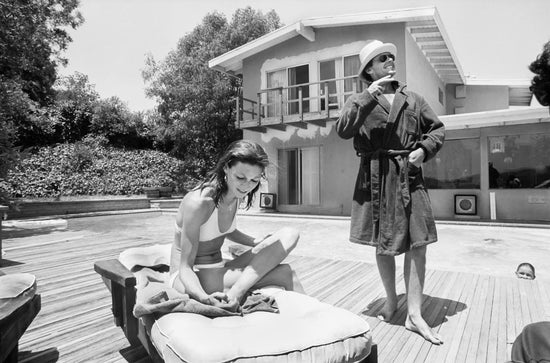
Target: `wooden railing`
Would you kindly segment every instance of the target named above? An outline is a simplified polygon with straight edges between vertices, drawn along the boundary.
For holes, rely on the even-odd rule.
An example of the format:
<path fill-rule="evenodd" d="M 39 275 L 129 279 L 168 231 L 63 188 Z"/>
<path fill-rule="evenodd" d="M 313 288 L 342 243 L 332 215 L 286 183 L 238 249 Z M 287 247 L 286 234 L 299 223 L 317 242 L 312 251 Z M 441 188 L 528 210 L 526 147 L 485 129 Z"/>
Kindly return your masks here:
<path fill-rule="evenodd" d="M 237 127 L 241 128 L 267 126 L 272 126 L 278 124 L 325 120 L 336 117 L 348 96 L 363 89 L 357 77 L 344 77 L 283 87 L 276 87 L 259 90 L 256 101 L 245 97 L 241 94 L 236 100 L 237 120 Z"/>

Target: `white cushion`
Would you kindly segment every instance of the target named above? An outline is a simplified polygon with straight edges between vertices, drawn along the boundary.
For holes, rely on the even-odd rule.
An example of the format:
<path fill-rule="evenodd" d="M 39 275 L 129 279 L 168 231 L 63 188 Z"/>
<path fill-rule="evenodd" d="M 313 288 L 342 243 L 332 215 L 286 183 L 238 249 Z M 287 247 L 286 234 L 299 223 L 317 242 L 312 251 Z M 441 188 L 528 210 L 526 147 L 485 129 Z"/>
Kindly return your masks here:
<path fill-rule="evenodd" d="M 175 313 L 164 315 L 154 323 L 150 331 L 151 339 L 166 362 L 229 362 L 233 361 L 274 362 L 306 361 L 337 362 L 358 362 L 370 354 L 371 337 L 368 323 L 358 316 L 346 310 L 321 302 L 314 298 L 294 292 L 277 289 L 262 289 L 264 293 L 275 297 L 280 310 L 280 314 L 257 312 L 240 317 L 223 317 L 211 319 L 197 314 Z"/>

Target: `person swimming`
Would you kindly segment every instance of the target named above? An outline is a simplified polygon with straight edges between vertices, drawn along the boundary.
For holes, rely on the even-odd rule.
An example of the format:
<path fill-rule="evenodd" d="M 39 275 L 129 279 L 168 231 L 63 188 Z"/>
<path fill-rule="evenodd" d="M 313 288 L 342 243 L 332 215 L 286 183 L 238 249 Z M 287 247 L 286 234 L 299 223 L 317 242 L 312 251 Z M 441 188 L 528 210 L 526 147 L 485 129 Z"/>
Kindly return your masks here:
<path fill-rule="evenodd" d="M 515 273 L 518 278 L 531 280 L 535 279 L 535 269 L 533 265 L 529 263 L 525 262 L 520 264 L 519 264 L 517 268 Z"/>

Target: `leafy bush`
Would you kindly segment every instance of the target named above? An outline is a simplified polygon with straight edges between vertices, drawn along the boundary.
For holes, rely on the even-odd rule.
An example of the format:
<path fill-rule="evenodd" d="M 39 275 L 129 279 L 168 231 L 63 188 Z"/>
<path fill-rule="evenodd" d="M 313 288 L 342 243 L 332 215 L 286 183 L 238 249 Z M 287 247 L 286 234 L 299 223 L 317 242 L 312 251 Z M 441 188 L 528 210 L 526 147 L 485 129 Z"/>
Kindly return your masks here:
<path fill-rule="evenodd" d="M 9 172 L 7 179 L 7 188 L 12 197 L 27 198 L 84 195 L 122 195 L 141 194 L 144 187 L 172 186 L 178 191 L 182 191 L 196 182 L 184 176 L 183 162 L 158 151 L 148 150 L 131 151 L 105 146 L 107 142 L 105 138 L 86 138 L 82 141 L 72 144 L 59 144 L 55 146 L 38 148 L 35 152 L 29 155 L 15 168 Z"/>

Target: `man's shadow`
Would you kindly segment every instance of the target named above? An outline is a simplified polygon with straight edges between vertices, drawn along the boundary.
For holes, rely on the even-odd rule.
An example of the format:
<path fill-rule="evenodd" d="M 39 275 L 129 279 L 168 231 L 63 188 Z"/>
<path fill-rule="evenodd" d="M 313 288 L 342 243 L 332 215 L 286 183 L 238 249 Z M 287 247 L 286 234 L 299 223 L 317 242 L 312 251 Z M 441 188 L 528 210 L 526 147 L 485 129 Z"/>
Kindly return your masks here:
<path fill-rule="evenodd" d="M 448 317 L 452 316 L 466 309 L 467 305 L 459 301 L 437 297 L 433 297 L 429 295 L 423 295 L 422 314 L 427 324 L 432 328 L 436 327 L 448 321 Z M 392 318 L 387 323 L 394 325 L 404 326 L 407 314 L 407 304 L 405 294 L 398 294 L 398 309 Z M 387 298 L 379 298 L 368 304 L 367 309 L 360 314 L 367 316 L 376 318 L 380 313 Z"/>

